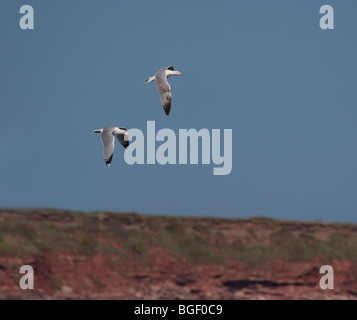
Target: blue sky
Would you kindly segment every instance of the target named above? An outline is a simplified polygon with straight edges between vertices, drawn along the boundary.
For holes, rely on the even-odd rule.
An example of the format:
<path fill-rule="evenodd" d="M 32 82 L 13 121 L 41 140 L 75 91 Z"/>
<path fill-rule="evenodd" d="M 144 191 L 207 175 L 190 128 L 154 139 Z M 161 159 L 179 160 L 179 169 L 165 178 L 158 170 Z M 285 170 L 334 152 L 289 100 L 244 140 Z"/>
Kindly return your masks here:
<path fill-rule="evenodd" d="M 357 222 L 357 75 L 356 1 L 285 1 L 140 1 L 48 0 L 24 1 L 2 0 L 0 6 L 0 91 L 0 207 L 50 207 L 79 210 L 106 210 L 171 215 L 209 216 L 242 218 L 257 216 L 294 220 L 315 220 L 345 222 Z M 123 150 L 117 143 L 111 167 L 105 168 L 100 138 L 90 130 L 114 125 L 145 130 L 147 120 L 155 120 L 157 129 L 170 128 L 176 132 L 181 128 L 233 129 L 233 170 L 229 176 L 213 176 L 212 165 L 127 165 L 123 157 Z M 172 95 L 172 110 L 169 118 L 163 113 L 155 83 L 144 84 L 145 78 L 152 75 L 160 68 L 172 64 L 184 77 L 171 77 Z M 19 26 L 19 8 L 26 4 L 32 5 L 35 13 L 35 30 L 21 30 Z M 323 30 L 319 28 L 320 7 L 326 3 L 334 7 L 335 30 Z"/>

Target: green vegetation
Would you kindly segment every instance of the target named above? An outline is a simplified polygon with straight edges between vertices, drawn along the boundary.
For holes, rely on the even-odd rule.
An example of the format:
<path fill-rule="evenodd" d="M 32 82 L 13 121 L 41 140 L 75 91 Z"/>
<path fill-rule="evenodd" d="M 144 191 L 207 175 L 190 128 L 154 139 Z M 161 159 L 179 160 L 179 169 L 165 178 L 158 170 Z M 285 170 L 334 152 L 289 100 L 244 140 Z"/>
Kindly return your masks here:
<path fill-rule="evenodd" d="M 50 280 L 50 285 L 52 289 L 52 290 L 57 291 L 61 289 L 61 288 L 65 283 L 60 279 L 56 277 L 52 277 Z"/>
<path fill-rule="evenodd" d="M 264 218 L 240 219 L 197 218 L 156 216 L 103 212 L 74 212 L 59 210 L 0 210 L 0 254 L 12 256 L 26 254 L 42 255 L 46 251 L 69 251 L 89 256 L 101 253 L 110 264 L 110 257 L 115 254 L 122 260 L 133 258 L 148 262 L 151 248 L 160 248 L 173 257 L 196 263 L 222 263 L 228 259 L 237 259 L 252 263 L 259 263 L 273 259 L 302 262 L 315 258 L 357 260 L 357 226 L 352 224 L 331 224 L 282 221 Z M 56 289 L 59 285 L 54 278 L 51 285 Z M 93 278 L 94 285 L 101 287 L 101 283 Z"/>
<path fill-rule="evenodd" d="M 91 280 L 96 287 L 101 288 L 105 288 L 107 285 L 101 282 L 93 275 L 89 275 L 90 280 Z"/>

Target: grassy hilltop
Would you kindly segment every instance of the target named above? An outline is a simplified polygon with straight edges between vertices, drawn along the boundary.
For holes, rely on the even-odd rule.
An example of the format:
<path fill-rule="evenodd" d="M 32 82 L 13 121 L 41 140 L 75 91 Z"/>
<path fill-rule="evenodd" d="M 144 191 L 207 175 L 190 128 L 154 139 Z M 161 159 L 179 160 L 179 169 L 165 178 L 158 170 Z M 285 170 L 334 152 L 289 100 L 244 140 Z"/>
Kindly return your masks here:
<path fill-rule="evenodd" d="M 0 254 L 16 255 L 21 254 L 31 254 L 40 255 L 46 250 L 66 250 L 89 255 L 100 253 L 105 255 L 120 254 L 123 250 L 118 248 L 116 244 L 120 243 L 124 249 L 143 259 L 151 246 L 160 246 L 168 253 L 177 258 L 183 258 L 193 262 L 220 262 L 226 259 L 239 259 L 253 263 L 260 263 L 268 259 L 282 259 L 290 261 L 307 261 L 315 257 L 323 257 L 330 261 L 334 259 L 357 259 L 357 225 L 349 224 L 327 224 L 311 222 L 280 221 L 266 218 L 234 219 L 179 217 L 157 216 L 103 212 L 77 212 L 47 209 L 49 210 L 0 210 Z M 98 235 L 104 235 L 107 242 L 103 243 L 98 239 Z M 236 228 L 240 231 L 235 233 L 230 230 Z"/>

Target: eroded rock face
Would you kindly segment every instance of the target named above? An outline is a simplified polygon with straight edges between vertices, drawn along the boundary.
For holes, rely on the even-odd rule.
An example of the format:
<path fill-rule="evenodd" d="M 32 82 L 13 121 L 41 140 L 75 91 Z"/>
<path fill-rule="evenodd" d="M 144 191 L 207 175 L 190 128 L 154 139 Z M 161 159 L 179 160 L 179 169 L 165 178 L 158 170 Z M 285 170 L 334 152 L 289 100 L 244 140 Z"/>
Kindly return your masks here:
<path fill-rule="evenodd" d="M 283 222 L 267 219 L 254 219 L 244 220 L 156 217 L 106 213 L 90 214 L 41 211 L 23 212 L 2 210 L 0 214 L 0 254 L 0 299 L 7 299 L 228 299 L 357 299 L 356 225 L 291 222 Z M 21 265 L 31 265 L 35 273 L 34 290 L 21 290 L 19 286 Z M 327 264 L 334 268 L 334 290 L 324 290 L 320 288 L 320 267 Z"/>

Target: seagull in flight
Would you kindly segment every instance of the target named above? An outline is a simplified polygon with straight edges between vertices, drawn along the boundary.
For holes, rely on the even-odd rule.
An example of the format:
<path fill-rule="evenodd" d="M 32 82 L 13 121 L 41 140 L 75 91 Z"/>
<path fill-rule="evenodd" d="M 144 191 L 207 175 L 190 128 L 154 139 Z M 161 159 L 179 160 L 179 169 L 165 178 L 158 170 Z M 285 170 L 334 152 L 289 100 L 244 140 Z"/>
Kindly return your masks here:
<path fill-rule="evenodd" d="M 126 128 L 120 127 L 107 127 L 101 129 L 93 130 L 94 133 L 99 133 L 102 135 L 100 136 L 104 147 L 104 151 L 103 151 L 105 163 L 107 167 L 109 167 L 111 163 L 113 157 L 114 147 L 115 135 L 119 141 L 123 146 L 124 148 L 128 148 L 129 142 L 126 137 L 130 136 L 127 132 Z"/>
<path fill-rule="evenodd" d="M 158 70 L 154 76 L 146 78 L 145 83 L 147 83 L 155 80 L 160 96 L 162 106 L 167 116 L 169 115 L 171 108 L 171 89 L 170 85 L 167 80 L 167 78 L 174 75 L 178 75 L 182 76 L 182 73 L 178 71 L 175 71 L 173 66 L 171 65 Z"/>

